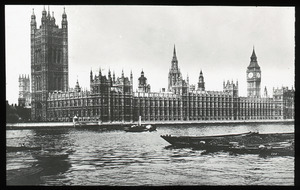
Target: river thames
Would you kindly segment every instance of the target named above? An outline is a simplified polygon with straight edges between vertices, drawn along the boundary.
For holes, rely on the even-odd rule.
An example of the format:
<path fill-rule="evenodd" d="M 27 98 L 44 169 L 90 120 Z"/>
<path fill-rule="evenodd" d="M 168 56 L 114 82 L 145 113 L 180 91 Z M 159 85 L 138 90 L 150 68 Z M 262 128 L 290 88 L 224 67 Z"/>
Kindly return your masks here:
<path fill-rule="evenodd" d="M 214 135 L 232 133 L 254 132 L 269 133 L 294 132 L 294 124 L 231 124 L 215 125 L 211 124 L 158 126 L 156 132 L 129 133 L 119 129 L 110 129 L 101 127 L 87 128 L 65 128 L 10 130 L 6 130 L 6 146 L 18 146 L 22 143 L 35 147 L 51 147 L 54 154 L 44 155 L 42 151 L 38 150 L 7 152 L 6 157 L 7 179 L 7 185 L 35 185 L 50 186 L 65 185 L 88 186 L 93 185 L 127 186 L 146 185 L 150 186 L 181 185 L 288 185 L 294 185 L 295 158 L 291 156 L 273 156 L 263 157 L 253 154 L 247 154 L 233 155 L 226 152 L 219 152 L 204 154 L 202 150 L 195 150 L 191 148 L 171 148 L 167 142 L 159 136 L 164 134 L 179 135 Z M 21 172 L 31 170 L 38 171 L 29 177 L 23 176 Z M 19 171 L 17 177 L 13 177 L 10 171 Z"/>

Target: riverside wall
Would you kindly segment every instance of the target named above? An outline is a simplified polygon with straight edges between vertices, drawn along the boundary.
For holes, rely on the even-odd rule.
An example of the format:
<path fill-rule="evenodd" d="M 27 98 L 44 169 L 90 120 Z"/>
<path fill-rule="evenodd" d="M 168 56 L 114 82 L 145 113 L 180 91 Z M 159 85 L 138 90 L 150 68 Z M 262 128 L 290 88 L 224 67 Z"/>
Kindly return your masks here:
<path fill-rule="evenodd" d="M 174 125 L 205 124 L 233 124 L 260 123 L 294 123 L 294 119 L 286 119 L 284 120 L 212 120 L 206 121 L 208 120 L 194 121 L 159 121 L 143 122 L 143 124 L 160 125 Z M 74 127 L 74 126 L 73 122 L 32 122 L 30 123 L 7 123 L 6 125 L 6 129 L 18 129 L 39 128 L 47 128 L 64 127 L 68 128 L 69 127 Z M 84 122 L 82 127 L 119 127 L 129 126 L 136 123 L 130 122 L 105 122 L 101 123 L 93 122 Z"/>

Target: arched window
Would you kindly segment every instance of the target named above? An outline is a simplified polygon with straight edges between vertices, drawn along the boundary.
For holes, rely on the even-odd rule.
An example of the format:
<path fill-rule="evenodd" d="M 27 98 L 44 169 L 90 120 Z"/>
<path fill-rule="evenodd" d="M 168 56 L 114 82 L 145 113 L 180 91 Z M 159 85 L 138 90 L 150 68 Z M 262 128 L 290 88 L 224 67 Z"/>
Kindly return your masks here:
<path fill-rule="evenodd" d="M 40 77 L 38 75 L 36 78 L 36 90 L 39 91 L 40 89 Z"/>
<path fill-rule="evenodd" d="M 57 62 L 60 63 L 61 61 L 61 51 L 59 49 L 57 52 L 58 56 L 57 54 Z"/>
<path fill-rule="evenodd" d="M 56 57 L 56 49 L 53 49 L 53 62 L 56 63 L 57 62 Z"/>

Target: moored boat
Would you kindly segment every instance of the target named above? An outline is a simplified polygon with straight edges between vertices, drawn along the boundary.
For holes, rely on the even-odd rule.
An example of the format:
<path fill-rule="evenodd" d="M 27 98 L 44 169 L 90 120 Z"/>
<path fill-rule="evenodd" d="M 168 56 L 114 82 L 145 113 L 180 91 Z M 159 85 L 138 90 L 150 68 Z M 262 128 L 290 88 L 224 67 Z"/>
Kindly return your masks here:
<path fill-rule="evenodd" d="M 41 150 L 41 147 L 32 147 L 26 146 L 22 145 L 24 146 L 7 146 L 6 148 L 6 152 L 11 152 L 26 151 Z"/>
<path fill-rule="evenodd" d="M 100 125 L 99 122 L 95 121 L 79 121 L 78 117 L 75 115 L 73 118 L 73 126 L 76 127 L 85 127 L 94 126 L 98 126 Z"/>
<path fill-rule="evenodd" d="M 142 132 L 149 131 L 149 132 L 157 130 L 156 129 L 156 127 L 152 125 L 145 125 L 141 124 L 141 116 L 139 116 L 139 121 L 137 125 L 133 125 L 129 127 L 127 126 L 128 127 L 124 127 L 124 131 L 129 132 Z"/>
<path fill-rule="evenodd" d="M 162 138 L 171 144 L 175 146 L 194 146 L 201 147 L 208 146 L 208 143 L 211 141 L 215 140 L 219 140 L 232 137 L 242 137 L 252 135 L 257 133 L 254 132 L 246 132 L 248 133 L 231 134 L 223 135 L 205 136 L 177 136 L 165 135 L 161 135 Z"/>
<path fill-rule="evenodd" d="M 231 134 L 226 135 L 204 136 L 181 136 L 161 135 L 162 138 L 168 142 L 173 146 L 178 147 L 190 147 L 205 150 L 209 152 L 212 151 L 228 151 L 232 153 L 236 153 L 240 154 L 245 153 L 251 154 L 270 155 L 294 155 L 294 133 L 275 133 L 263 134 L 248 132 L 249 133 Z"/>
<path fill-rule="evenodd" d="M 24 168 L 15 169 L 7 170 L 6 173 L 6 179 L 7 185 L 25 185 L 30 184 L 31 186 L 33 182 L 37 179 L 39 179 L 39 177 L 38 177 L 43 170 L 43 168 L 38 166 L 32 166 L 34 167 Z"/>
<path fill-rule="evenodd" d="M 264 156 L 294 156 L 294 141 L 289 141 L 287 142 L 281 142 L 262 144 L 257 144 L 241 145 L 232 146 L 228 148 L 229 152 L 236 154 L 258 154 Z"/>

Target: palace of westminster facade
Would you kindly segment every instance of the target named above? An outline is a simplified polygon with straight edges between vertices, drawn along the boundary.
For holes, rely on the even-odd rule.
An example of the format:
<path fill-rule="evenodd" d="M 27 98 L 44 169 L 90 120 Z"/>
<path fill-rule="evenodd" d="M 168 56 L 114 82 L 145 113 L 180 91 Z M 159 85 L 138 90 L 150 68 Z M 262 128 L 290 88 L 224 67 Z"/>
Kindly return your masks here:
<path fill-rule="evenodd" d="M 41 20 L 41 26 L 37 29 L 35 13 L 31 14 L 31 94 L 31 121 L 71 121 L 74 116 L 78 116 L 79 120 L 105 122 L 130 122 L 137 121 L 140 115 L 143 121 L 187 121 L 210 120 L 243 120 L 294 119 L 294 89 L 289 89 L 285 87 L 273 89 L 273 97 L 268 97 L 266 87 L 261 97 L 261 71 L 253 48 L 250 63 L 247 69 L 247 97 L 238 97 L 238 82 L 223 82 L 223 91 L 205 91 L 204 73 L 200 72 L 197 86 L 188 84 L 190 79 L 184 80 L 180 71 L 176 54 L 175 45 L 168 77 L 168 88 L 158 92 L 152 92 L 143 71 L 138 80 L 138 89 L 133 91 L 133 75 L 125 77 L 123 71 L 121 76 L 116 78 L 115 74 L 109 70 L 108 75 L 102 74 L 100 68 L 98 73 L 90 72 L 90 91 L 80 89 L 78 79 L 74 89 L 70 89 L 68 83 L 68 25 L 66 11 L 62 14 L 61 28 L 56 25 L 54 15 L 50 15 L 44 8 Z M 22 91 L 30 87 L 24 87 L 24 79 L 29 86 L 28 78 L 19 78 L 20 84 L 19 102 L 28 101 L 28 93 Z"/>

